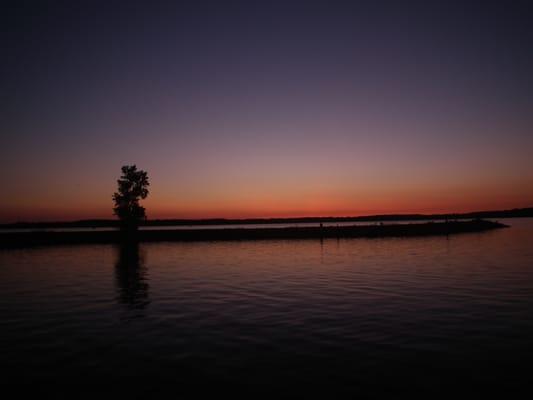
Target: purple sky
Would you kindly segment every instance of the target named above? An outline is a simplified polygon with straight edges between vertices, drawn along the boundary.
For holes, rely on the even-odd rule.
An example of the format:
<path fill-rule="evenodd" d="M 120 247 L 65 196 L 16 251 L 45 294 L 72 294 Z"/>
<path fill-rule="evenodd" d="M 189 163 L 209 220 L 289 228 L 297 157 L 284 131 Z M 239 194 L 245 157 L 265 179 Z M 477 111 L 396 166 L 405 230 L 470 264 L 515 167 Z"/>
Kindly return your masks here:
<path fill-rule="evenodd" d="M 458 211 L 533 206 L 533 50 L 532 13 L 525 2 L 421 2 L 417 3 L 359 2 L 349 5 L 304 2 L 258 5 L 251 2 L 176 6 L 154 2 L 93 2 L 73 2 L 17 2 L 4 11 L 3 24 L 7 29 L 2 75 L 2 128 L 0 154 L 4 188 L 0 203 L 0 221 L 70 219 L 111 216 L 111 199 L 122 164 L 135 164 L 149 173 L 151 194 L 145 203 L 149 217 L 244 217 Z"/>

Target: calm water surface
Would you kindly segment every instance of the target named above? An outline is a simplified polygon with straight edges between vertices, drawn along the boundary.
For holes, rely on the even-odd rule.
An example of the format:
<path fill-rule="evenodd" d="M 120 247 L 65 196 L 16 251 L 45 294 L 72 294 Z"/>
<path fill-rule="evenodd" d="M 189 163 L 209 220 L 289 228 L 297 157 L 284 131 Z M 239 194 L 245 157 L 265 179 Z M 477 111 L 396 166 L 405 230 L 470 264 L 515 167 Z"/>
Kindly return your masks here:
<path fill-rule="evenodd" d="M 432 391 L 467 383 L 473 391 L 495 387 L 516 390 L 528 380 L 528 368 L 533 359 L 533 219 L 508 219 L 511 228 L 482 233 L 456 235 L 451 237 L 182 243 L 153 243 L 123 249 L 108 245 L 59 246 L 0 251 L 0 323 L 3 379 L 9 382 L 24 381 L 28 383 L 109 382 L 123 384 L 134 393 L 151 393 L 163 383 L 179 387 L 215 383 L 244 388 L 275 388 L 345 390 L 379 394 L 401 390 Z"/>

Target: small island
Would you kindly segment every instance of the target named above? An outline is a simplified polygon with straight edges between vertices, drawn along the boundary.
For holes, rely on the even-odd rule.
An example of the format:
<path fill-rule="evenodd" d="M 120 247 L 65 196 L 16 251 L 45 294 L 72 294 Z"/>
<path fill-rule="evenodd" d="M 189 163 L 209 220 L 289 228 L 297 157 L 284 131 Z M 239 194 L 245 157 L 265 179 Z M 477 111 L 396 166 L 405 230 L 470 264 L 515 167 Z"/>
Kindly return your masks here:
<path fill-rule="evenodd" d="M 415 223 L 336 226 L 274 227 L 249 228 L 181 229 L 139 230 L 135 232 L 134 239 L 139 242 L 166 242 L 244 240 L 301 239 L 354 238 L 405 237 L 443 235 L 485 231 L 507 227 L 507 225 L 497 222 L 479 219 L 464 221 L 433 222 Z M 121 243 L 124 239 L 123 233 L 119 230 L 107 231 L 83 231 L 75 232 L 53 231 L 10 232 L 0 234 L 0 247 L 21 247 L 41 245 L 100 243 Z"/>

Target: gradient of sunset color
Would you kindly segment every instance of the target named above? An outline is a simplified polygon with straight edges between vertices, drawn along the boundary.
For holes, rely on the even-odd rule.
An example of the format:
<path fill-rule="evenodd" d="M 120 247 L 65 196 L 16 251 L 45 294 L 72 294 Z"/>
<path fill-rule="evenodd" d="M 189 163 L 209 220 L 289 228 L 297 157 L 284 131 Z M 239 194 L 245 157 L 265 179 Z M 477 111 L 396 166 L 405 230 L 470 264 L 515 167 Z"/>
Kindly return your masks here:
<path fill-rule="evenodd" d="M 209 3 L 193 6 L 151 2 L 23 3 L 12 4 L 3 17 L 7 31 L 2 80 L 2 130 L 0 149 L 3 189 L 0 201 L 0 222 L 105 218 L 112 217 L 112 196 L 122 164 L 134 164 L 147 171 L 151 182 L 149 198 L 144 202 L 149 218 L 271 217 L 453 212 L 533 206 L 533 42 L 532 13 L 523 2 L 447 2 L 440 4 L 372 1 L 347 4 L 301 2 L 297 4 Z"/>

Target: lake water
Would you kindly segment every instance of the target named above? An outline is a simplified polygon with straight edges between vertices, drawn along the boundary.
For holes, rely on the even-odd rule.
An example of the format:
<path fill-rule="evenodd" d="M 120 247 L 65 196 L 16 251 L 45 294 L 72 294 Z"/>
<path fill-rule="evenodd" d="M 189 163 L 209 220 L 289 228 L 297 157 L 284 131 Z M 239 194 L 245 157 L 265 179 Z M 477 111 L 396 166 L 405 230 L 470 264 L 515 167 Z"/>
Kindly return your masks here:
<path fill-rule="evenodd" d="M 186 389 L 228 388 L 263 392 L 267 390 L 354 392 L 378 396 L 408 392 L 432 394 L 465 386 L 473 393 L 497 390 L 516 391 L 529 382 L 529 368 L 533 359 L 533 219 L 503 219 L 511 228 L 479 233 L 453 235 L 448 237 L 183 243 L 150 243 L 131 248 L 119 248 L 109 245 L 64 246 L 0 250 L 0 340 L 4 383 L 22 382 L 22 387 L 50 386 L 58 390 L 76 384 L 93 389 L 104 383 L 120 394 L 148 396 L 171 386 L 177 395 Z"/>

